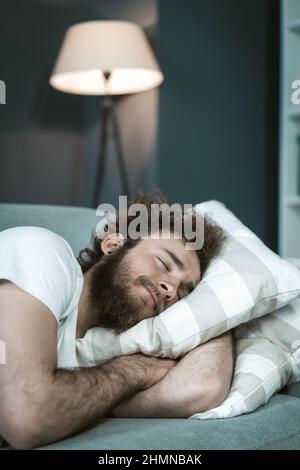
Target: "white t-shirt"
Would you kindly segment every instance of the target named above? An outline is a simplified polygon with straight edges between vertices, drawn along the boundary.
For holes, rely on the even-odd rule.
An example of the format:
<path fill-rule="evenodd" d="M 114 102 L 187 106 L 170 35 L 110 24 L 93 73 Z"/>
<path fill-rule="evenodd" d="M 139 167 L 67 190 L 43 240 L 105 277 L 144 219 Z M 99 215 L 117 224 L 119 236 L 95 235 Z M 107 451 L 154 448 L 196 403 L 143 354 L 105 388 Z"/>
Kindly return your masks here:
<path fill-rule="evenodd" d="M 58 322 L 57 339 L 57 355 L 58 367 L 72 368 L 78 366 L 75 347 L 78 306 L 83 286 L 83 277 L 80 266 L 76 259 L 70 246 L 63 238 L 51 231 L 44 228 L 34 227 L 17 227 L 0 232 L 0 279 L 5 279 L 14 283 L 25 291 L 37 298 L 47 306 Z"/>

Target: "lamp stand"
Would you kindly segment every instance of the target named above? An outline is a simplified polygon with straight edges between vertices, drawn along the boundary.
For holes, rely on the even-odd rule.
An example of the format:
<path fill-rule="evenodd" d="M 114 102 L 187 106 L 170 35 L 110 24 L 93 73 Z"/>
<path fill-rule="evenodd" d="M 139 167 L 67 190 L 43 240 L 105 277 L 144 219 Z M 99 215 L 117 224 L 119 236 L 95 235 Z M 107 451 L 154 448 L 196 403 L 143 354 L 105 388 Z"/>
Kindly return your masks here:
<path fill-rule="evenodd" d="M 99 192 L 103 182 L 106 161 L 107 159 L 107 146 L 110 135 L 113 137 L 115 143 L 115 147 L 121 182 L 124 195 L 130 196 L 129 186 L 125 163 L 124 153 L 122 147 L 117 116 L 114 107 L 113 96 L 108 94 L 103 96 L 103 101 L 101 115 L 101 121 L 102 125 L 101 132 L 101 139 L 96 166 L 96 171 L 93 195 L 93 207 L 97 207 L 99 203 Z M 109 133 L 109 124 L 110 120 L 112 124 L 112 134 Z"/>

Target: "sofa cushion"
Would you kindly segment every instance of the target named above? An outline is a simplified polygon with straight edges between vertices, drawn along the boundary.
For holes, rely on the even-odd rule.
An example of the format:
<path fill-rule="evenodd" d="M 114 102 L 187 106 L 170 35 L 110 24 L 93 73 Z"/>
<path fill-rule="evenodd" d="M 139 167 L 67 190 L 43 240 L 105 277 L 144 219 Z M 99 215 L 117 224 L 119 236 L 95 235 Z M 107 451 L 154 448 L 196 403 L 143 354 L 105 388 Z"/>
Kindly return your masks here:
<path fill-rule="evenodd" d="M 189 419 L 147 419 L 113 418 L 101 420 L 98 425 L 80 434 L 50 445 L 41 447 L 43 449 L 60 449 L 133 450 L 169 449 L 184 450 L 233 449 L 259 449 L 270 448 L 274 449 L 289 448 L 300 448 L 300 400 L 291 396 L 276 394 L 267 405 L 252 413 L 239 417 L 222 420 L 205 421 Z"/>
<path fill-rule="evenodd" d="M 71 246 L 74 252 L 76 257 L 80 250 L 88 246 L 90 243 L 92 232 L 94 231 L 99 220 L 94 209 L 87 208 L 25 204 L 0 204 L 0 231 L 17 226 L 37 226 L 46 228 L 53 231 L 63 237 Z"/>

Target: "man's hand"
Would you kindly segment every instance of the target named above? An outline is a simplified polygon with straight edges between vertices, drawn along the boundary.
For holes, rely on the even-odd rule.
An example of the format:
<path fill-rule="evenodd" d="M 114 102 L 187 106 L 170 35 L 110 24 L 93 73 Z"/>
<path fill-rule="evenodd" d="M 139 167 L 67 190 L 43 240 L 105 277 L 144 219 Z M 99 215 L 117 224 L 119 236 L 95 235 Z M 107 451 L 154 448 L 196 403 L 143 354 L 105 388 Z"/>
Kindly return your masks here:
<path fill-rule="evenodd" d="M 196 413 L 216 407 L 224 401 L 229 392 L 232 378 L 234 361 L 234 347 L 231 333 L 230 332 L 199 346 L 184 356 L 172 370 L 159 382 L 152 387 L 129 398 L 115 408 L 111 416 L 116 417 L 161 418 L 186 418 Z"/>
<path fill-rule="evenodd" d="M 68 370 L 56 369 L 57 325 L 55 318 L 44 304 L 12 283 L 0 280 L 0 324 L 1 338 L 6 344 L 6 364 L 0 364 L 0 435 L 12 446 L 18 448 L 31 448 L 60 439 L 82 430 L 105 416 L 122 401 L 137 392 L 151 387 L 163 378 L 177 362 L 167 359 L 159 359 L 138 354 L 120 357 L 100 366 L 76 370 Z"/>

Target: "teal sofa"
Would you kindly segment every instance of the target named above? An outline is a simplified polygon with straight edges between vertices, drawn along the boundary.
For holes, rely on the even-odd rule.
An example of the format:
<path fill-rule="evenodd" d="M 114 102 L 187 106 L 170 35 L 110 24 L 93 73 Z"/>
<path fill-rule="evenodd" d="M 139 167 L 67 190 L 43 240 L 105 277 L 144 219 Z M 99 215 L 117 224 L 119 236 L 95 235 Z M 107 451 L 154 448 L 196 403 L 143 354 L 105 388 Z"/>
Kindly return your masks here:
<path fill-rule="evenodd" d="M 228 419 L 212 420 L 203 421 L 195 419 L 127 419 L 113 418 L 103 419 L 95 426 L 79 434 L 55 443 L 42 447 L 42 449 L 84 449 L 107 450 L 161 450 L 165 449 L 182 450 L 237 449 L 300 449 L 300 383 L 289 387 L 274 396 L 267 405 L 250 414 Z M 49 228 L 64 237 L 70 244 L 77 256 L 80 249 L 89 244 L 91 232 L 95 227 L 98 220 L 93 209 L 56 206 L 11 204 L 0 204 L 0 231 L 14 226 L 31 225 Z"/>

